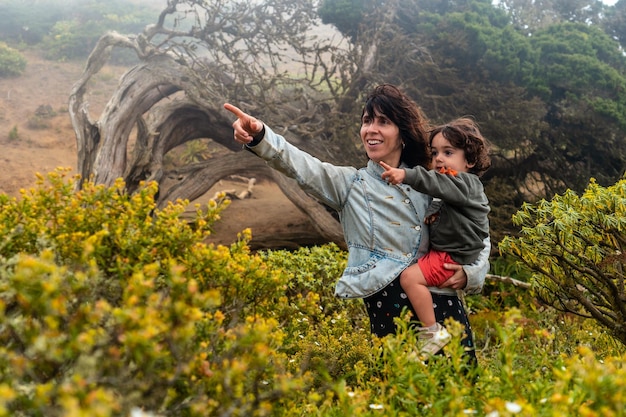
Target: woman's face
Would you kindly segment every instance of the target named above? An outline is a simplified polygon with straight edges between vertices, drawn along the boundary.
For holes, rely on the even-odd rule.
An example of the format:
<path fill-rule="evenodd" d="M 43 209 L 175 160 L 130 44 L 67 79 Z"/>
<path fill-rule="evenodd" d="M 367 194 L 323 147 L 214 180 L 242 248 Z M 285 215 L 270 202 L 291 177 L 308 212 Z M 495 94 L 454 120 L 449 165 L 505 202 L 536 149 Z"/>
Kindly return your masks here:
<path fill-rule="evenodd" d="M 384 115 L 379 113 L 370 116 L 367 112 L 363 114 L 360 134 L 363 145 L 369 158 L 376 162 L 383 161 L 393 167 L 399 167 L 402 148 L 402 143 L 398 126 Z"/>

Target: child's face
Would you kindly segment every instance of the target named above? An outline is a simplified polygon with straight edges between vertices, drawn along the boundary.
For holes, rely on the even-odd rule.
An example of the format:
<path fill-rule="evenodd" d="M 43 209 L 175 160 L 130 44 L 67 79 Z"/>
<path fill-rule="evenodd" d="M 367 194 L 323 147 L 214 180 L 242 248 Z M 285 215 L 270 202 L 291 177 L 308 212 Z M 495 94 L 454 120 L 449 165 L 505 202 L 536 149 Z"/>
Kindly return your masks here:
<path fill-rule="evenodd" d="M 433 169 L 438 170 L 445 168 L 452 169 L 458 172 L 467 172 L 475 165 L 467 163 L 464 150 L 462 149 L 453 147 L 441 133 L 437 133 L 433 138 L 431 142 L 432 166 Z"/>

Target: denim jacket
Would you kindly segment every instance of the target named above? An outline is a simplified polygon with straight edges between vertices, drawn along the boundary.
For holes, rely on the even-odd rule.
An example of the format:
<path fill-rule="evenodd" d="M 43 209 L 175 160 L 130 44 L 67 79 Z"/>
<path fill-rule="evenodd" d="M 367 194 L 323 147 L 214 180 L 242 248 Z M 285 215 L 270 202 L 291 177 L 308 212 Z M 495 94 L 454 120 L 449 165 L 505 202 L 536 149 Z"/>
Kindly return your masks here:
<path fill-rule="evenodd" d="M 347 266 L 336 284 L 335 295 L 344 298 L 362 298 L 375 294 L 397 278 L 404 269 L 413 263 L 428 250 L 428 229 L 423 222 L 425 211 L 431 200 L 429 196 L 413 190 L 408 184 L 390 185 L 380 177 L 384 169 L 371 159 L 365 168 L 358 169 L 347 166 L 337 166 L 323 162 L 287 142 L 284 138 L 265 126 L 265 135 L 259 143 L 248 148 L 267 162 L 269 166 L 296 180 L 304 191 L 338 212 L 348 250 Z M 468 293 L 477 293 L 481 291 L 489 267 L 488 258 L 491 243 L 488 237 L 479 259 L 473 264 L 463 266 L 468 278 L 468 284 L 464 290 Z M 454 295 L 456 290 L 448 288 L 441 289 L 432 287 L 431 292 Z"/>

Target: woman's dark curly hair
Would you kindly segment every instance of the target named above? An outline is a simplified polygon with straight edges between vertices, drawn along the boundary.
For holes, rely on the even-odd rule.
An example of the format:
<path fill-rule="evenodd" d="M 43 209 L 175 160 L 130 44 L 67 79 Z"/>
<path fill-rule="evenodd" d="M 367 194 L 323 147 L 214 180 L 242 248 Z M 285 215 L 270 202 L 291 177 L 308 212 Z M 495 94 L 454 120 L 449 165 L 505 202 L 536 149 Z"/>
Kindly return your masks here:
<path fill-rule="evenodd" d="M 411 167 L 419 165 L 428 168 L 430 164 L 429 142 L 427 140 L 427 134 L 429 127 L 428 122 L 420 107 L 396 86 L 389 84 L 383 84 L 374 88 L 366 100 L 361 117 L 366 113 L 370 115 L 382 114 L 398 126 L 403 145 L 400 161 Z"/>
<path fill-rule="evenodd" d="M 467 162 L 475 165 L 468 171 L 480 176 L 491 166 L 490 149 L 490 143 L 481 133 L 475 121 L 466 117 L 462 117 L 443 125 L 438 126 L 430 131 L 428 143 L 431 144 L 435 135 L 441 133 L 449 142 L 454 148 L 463 149 Z"/>

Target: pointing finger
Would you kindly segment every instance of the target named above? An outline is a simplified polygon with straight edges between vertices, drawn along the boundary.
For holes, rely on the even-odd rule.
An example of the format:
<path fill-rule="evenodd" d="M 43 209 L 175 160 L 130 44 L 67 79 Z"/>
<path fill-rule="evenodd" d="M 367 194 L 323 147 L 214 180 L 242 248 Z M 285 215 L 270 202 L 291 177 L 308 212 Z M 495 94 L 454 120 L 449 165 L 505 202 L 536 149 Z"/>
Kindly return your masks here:
<path fill-rule="evenodd" d="M 237 118 L 241 119 L 247 117 L 248 115 L 242 111 L 242 110 L 235 106 L 228 103 L 224 103 L 224 108 L 234 114 Z"/>

